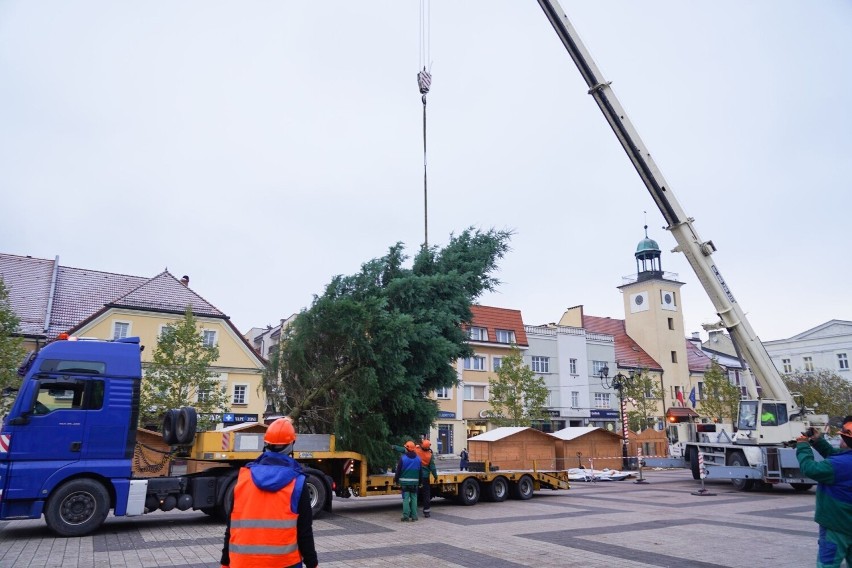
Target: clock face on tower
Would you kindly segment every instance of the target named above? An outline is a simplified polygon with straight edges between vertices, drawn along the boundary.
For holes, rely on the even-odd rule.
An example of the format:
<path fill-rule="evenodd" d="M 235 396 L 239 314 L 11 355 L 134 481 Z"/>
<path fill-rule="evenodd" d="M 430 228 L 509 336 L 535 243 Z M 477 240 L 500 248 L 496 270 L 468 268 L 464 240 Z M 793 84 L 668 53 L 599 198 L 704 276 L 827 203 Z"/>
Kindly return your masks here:
<path fill-rule="evenodd" d="M 661 306 L 663 310 L 672 311 L 677 311 L 676 302 L 675 292 L 668 290 L 660 290 L 660 296 Z"/>
<path fill-rule="evenodd" d="M 644 291 L 630 295 L 630 312 L 633 313 L 648 311 L 650 307 L 648 299 L 648 291 Z"/>

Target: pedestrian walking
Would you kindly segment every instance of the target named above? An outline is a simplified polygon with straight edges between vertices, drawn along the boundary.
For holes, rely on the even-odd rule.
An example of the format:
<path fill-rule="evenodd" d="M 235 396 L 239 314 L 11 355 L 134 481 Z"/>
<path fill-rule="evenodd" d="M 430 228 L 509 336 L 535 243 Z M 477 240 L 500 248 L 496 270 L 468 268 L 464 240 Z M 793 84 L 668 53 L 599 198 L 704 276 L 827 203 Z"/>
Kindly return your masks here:
<path fill-rule="evenodd" d="M 420 480 L 420 490 L 419 501 L 423 506 L 424 517 L 429 518 L 431 514 L 431 492 L 430 475 L 437 482 L 438 477 L 430 440 L 424 438 L 420 444 L 416 446 L 415 450 L 421 461 Z"/>
<path fill-rule="evenodd" d="M 460 462 L 459 466 L 461 471 L 467 471 L 469 466 L 469 456 L 468 452 L 466 448 L 463 448 L 460 454 Z"/>
<path fill-rule="evenodd" d="M 418 486 L 420 482 L 420 476 L 421 462 L 419 457 L 415 451 L 415 445 L 413 441 L 407 441 L 404 446 L 405 451 L 398 461 L 394 478 L 394 482 L 400 485 L 402 493 L 403 508 L 401 522 L 410 522 L 418 520 L 417 498 Z"/>
<path fill-rule="evenodd" d="M 802 474 L 818 482 L 816 495 L 815 520 L 819 527 L 817 568 L 839 568 L 845 558 L 847 567 L 852 567 L 852 450 L 852 415 L 844 417 L 841 432 L 841 449 L 835 449 L 819 433 L 812 428 L 797 438 L 796 454 Z M 817 462 L 814 458 L 814 451 L 820 454 L 825 460 Z"/>
<path fill-rule="evenodd" d="M 221 567 L 239 568 L 316 568 L 318 564 L 312 529 L 312 514 L 309 491 L 303 489 L 306 478 L 299 463 L 292 458 L 293 446 L 296 440 L 296 433 L 291 420 L 282 418 L 273 422 L 266 431 L 264 451 L 257 459 L 240 469 L 234 491 L 232 508 L 228 516 L 221 559 Z"/>

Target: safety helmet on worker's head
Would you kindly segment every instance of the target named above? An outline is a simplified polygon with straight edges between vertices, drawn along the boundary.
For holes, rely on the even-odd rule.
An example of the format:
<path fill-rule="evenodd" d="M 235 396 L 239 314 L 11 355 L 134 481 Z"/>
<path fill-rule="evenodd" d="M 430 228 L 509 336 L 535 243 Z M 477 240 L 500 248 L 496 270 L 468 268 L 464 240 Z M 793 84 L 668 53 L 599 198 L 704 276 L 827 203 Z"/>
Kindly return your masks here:
<path fill-rule="evenodd" d="M 421 443 L 421 448 L 425 450 L 429 450 L 431 446 L 431 441 L 427 439 L 423 439 Z"/>
<path fill-rule="evenodd" d="M 274 446 L 282 446 L 291 444 L 296 441 L 296 432 L 291 420 L 287 418 L 279 418 L 274 421 L 267 429 L 264 440 L 267 445 Z"/>
<path fill-rule="evenodd" d="M 404 445 L 405 449 L 408 451 L 414 451 L 415 447 L 416 447 L 414 443 L 415 442 L 408 440 Z"/>

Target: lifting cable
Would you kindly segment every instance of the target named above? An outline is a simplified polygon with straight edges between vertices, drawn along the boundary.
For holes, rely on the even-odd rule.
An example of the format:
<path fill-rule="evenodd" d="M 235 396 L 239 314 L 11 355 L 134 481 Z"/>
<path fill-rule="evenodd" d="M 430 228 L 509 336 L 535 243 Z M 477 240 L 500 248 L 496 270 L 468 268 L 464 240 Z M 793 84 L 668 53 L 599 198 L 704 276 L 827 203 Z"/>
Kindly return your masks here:
<path fill-rule="evenodd" d="M 431 74 L 427 67 L 431 69 L 430 54 L 429 24 L 430 14 L 429 0 L 420 0 L 420 57 L 419 66 L 420 70 L 417 75 L 417 79 L 423 107 L 423 152 L 424 180 L 424 248 L 428 248 L 428 207 L 427 174 L 426 102 L 426 96 L 429 91 L 431 83 Z"/>

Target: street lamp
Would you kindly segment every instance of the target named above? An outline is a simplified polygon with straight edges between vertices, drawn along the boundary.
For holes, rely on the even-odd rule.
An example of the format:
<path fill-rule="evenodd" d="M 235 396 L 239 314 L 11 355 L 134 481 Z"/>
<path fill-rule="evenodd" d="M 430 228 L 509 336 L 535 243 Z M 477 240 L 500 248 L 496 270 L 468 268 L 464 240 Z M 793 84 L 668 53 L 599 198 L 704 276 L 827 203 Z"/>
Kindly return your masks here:
<path fill-rule="evenodd" d="M 620 414 L 622 433 L 622 469 L 628 469 L 628 430 L 625 415 L 624 389 L 632 386 L 634 378 L 634 370 L 629 370 L 629 377 L 619 372 L 612 379 L 608 378 L 609 368 L 605 364 L 599 372 L 603 388 L 608 389 L 613 389 L 618 390 L 620 406 Z"/>

